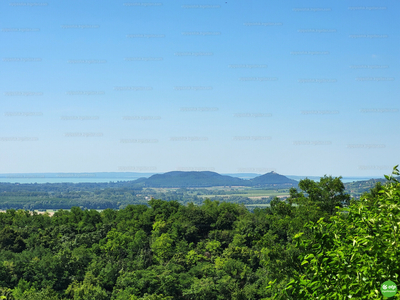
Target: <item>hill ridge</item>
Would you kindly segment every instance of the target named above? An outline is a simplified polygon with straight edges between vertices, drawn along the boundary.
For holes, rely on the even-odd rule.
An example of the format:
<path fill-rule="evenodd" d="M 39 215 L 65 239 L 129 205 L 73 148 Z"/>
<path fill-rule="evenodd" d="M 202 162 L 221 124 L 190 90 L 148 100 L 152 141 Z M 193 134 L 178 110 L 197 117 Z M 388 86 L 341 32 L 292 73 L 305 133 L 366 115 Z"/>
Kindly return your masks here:
<path fill-rule="evenodd" d="M 136 181 L 145 187 L 174 188 L 197 187 L 231 186 L 247 186 L 251 187 L 280 186 L 297 186 L 297 181 L 288 178 L 273 171 L 256 177 L 251 179 L 243 179 L 227 175 L 223 175 L 216 172 L 208 171 L 171 171 L 160 174 L 155 174 L 146 179 L 142 178 Z"/>

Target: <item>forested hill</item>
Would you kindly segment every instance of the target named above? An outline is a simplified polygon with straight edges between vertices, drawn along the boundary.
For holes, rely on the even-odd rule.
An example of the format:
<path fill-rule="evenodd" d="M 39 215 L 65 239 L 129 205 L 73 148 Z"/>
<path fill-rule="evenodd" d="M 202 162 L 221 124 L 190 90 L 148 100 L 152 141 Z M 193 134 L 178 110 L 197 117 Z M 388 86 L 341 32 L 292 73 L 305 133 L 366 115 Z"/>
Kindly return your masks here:
<path fill-rule="evenodd" d="M 189 172 L 177 171 L 173 171 L 162 174 L 156 174 L 147 179 L 139 179 L 134 182 L 139 183 L 146 187 L 150 187 L 159 188 L 159 187 L 170 188 L 204 187 L 223 186 L 251 186 L 249 187 L 258 186 L 275 186 L 280 185 L 288 187 L 292 186 L 296 187 L 298 182 L 273 172 L 262 175 L 249 180 L 246 180 L 235 177 L 219 174 L 215 172 L 205 171 L 193 171 Z"/>
<path fill-rule="evenodd" d="M 251 183 L 251 186 L 256 186 L 275 185 L 273 184 L 280 185 L 297 186 L 298 182 L 295 180 L 290 179 L 285 176 L 279 174 L 274 172 L 271 172 L 254 178 L 248 181 L 252 182 Z"/>
<path fill-rule="evenodd" d="M 244 180 L 239 178 L 223 175 L 219 174 L 215 172 L 205 171 L 201 171 L 197 172 L 195 171 L 189 172 L 177 171 L 173 171 L 162 174 L 156 174 L 145 180 L 143 180 L 145 186 L 150 187 L 201 187 L 224 186 L 248 186 L 248 180 Z"/>

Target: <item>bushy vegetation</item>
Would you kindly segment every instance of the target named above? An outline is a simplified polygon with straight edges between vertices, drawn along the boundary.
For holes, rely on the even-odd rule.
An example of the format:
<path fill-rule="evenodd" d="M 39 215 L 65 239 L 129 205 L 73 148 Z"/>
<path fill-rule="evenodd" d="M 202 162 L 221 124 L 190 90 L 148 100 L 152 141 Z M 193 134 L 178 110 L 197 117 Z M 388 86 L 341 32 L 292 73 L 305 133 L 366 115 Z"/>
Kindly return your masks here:
<path fill-rule="evenodd" d="M 318 182 L 306 180 L 300 182 L 299 189 L 292 188 L 286 202 L 276 198 L 264 209 L 257 208 L 251 213 L 241 204 L 205 200 L 202 205 L 189 204 L 153 199 L 146 205 L 131 205 L 119 210 L 106 209 L 101 212 L 74 207 L 69 211 L 59 210 L 53 216 L 12 209 L 0 214 L 0 298 L 20 300 L 72 299 L 79 300 L 197 299 L 201 300 L 228 299 L 349 299 L 349 295 L 356 299 L 380 299 L 379 285 L 388 278 L 398 283 L 399 269 L 399 239 L 398 235 L 400 184 L 391 178 L 385 186 L 379 185 L 359 201 L 351 201 L 340 178 L 325 177 Z"/>
<path fill-rule="evenodd" d="M 384 299 L 379 289 L 382 283 L 389 280 L 398 284 L 400 275 L 400 239 L 399 235 L 400 217 L 400 182 L 393 176 L 385 176 L 388 182 L 383 186 L 379 183 L 368 193 L 363 195 L 360 201 L 354 201 L 349 208 L 336 214 L 327 222 L 322 219 L 316 222 L 311 222 L 306 225 L 309 235 L 304 237 L 302 233 L 296 235 L 297 247 L 302 252 L 301 259 L 303 268 L 296 272 L 293 279 L 286 288 L 287 296 L 296 299 Z M 396 166 L 392 175 L 400 175 Z M 400 295 L 398 292 L 396 299 L 400 299 Z"/>

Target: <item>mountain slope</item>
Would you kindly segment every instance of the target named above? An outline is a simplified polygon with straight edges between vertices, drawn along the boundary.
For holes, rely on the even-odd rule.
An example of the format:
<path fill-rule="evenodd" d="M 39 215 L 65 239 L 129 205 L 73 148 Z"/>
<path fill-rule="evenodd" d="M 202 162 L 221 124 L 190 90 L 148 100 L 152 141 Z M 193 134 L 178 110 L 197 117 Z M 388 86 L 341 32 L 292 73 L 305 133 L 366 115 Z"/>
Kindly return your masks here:
<path fill-rule="evenodd" d="M 249 180 L 251 182 L 251 186 L 257 187 L 258 186 L 280 185 L 290 185 L 297 186 L 298 182 L 294 180 L 288 178 L 284 176 L 274 172 L 270 172 L 265 174 Z"/>
<path fill-rule="evenodd" d="M 240 186 L 247 185 L 247 181 L 241 179 L 228 176 L 221 175 L 217 173 L 208 171 L 199 172 L 193 171 L 189 172 L 177 171 L 173 171 L 162 174 L 156 174 L 150 177 L 144 181 L 145 186 L 152 187 L 201 187 L 224 186 L 229 186 L 236 185 Z"/>

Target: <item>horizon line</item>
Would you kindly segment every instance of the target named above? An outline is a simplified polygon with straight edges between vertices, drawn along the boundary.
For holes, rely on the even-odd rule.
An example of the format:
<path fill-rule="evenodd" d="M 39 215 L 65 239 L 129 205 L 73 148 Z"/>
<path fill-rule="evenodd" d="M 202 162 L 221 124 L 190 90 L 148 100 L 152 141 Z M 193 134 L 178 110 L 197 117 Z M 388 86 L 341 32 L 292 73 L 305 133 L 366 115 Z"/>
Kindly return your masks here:
<path fill-rule="evenodd" d="M 248 172 L 219 172 L 208 170 L 171 170 L 173 171 L 157 172 L 151 172 L 129 171 L 108 171 L 86 172 L 18 172 L 0 173 L 0 177 L 3 175 L 13 175 L 36 174 L 72 174 L 70 175 L 77 174 L 88 174 L 111 173 L 123 173 L 128 174 L 126 173 L 139 174 L 163 174 L 171 172 L 211 172 L 216 173 L 221 175 L 238 174 L 246 174 L 263 175 L 271 173 L 274 173 L 279 175 L 297 177 L 318 177 L 320 178 L 326 176 L 338 177 L 347 178 L 362 178 L 377 177 L 379 176 L 384 177 L 385 174 L 379 175 L 361 175 L 363 176 L 351 175 L 347 176 L 341 175 L 323 174 L 325 175 L 303 175 L 283 174 L 273 171 L 268 172 L 264 173 Z M 374 178 L 369 178 L 372 179 Z"/>

